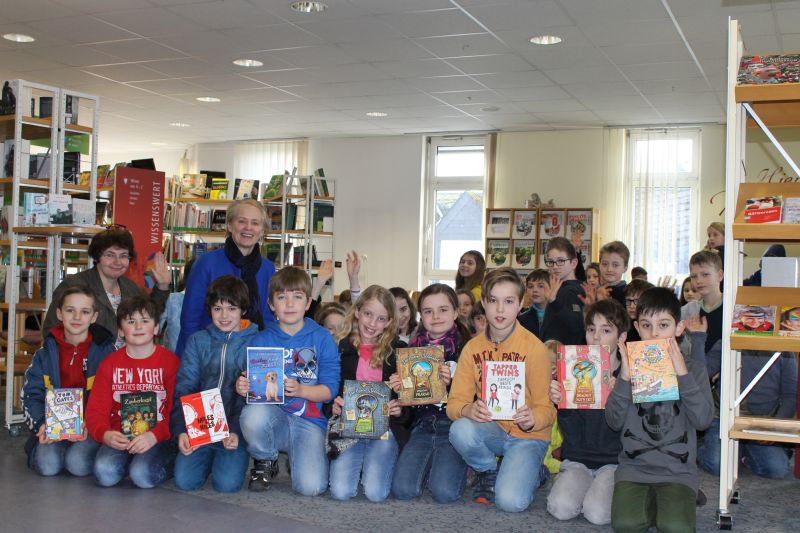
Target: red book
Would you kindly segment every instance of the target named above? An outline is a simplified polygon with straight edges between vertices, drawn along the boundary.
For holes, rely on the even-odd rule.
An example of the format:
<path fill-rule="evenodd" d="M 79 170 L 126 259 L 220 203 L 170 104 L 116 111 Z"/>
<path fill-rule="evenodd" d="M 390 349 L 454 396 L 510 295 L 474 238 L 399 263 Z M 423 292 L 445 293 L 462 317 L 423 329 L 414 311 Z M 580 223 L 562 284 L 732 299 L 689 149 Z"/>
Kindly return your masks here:
<path fill-rule="evenodd" d="M 604 409 L 608 397 L 610 393 L 611 367 L 610 353 L 605 347 L 597 345 L 565 345 L 559 347 L 558 352 L 557 370 L 562 399 L 558 405 L 558 409 Z"/>
<path fill-rule="evenodd" d="M 219 388 L 216 388 L 180 397 L 190 444 L 193 448 L 220 441 L 229 436 L 229 429 Z"/>
<path fill-rule="evenodd" d="M 746 200 L 744 218 L 746 223 L 780 223 L 782 215 L 782 198 L 779 196 L 766 196 L 759 198 L 750 198 Z"/>

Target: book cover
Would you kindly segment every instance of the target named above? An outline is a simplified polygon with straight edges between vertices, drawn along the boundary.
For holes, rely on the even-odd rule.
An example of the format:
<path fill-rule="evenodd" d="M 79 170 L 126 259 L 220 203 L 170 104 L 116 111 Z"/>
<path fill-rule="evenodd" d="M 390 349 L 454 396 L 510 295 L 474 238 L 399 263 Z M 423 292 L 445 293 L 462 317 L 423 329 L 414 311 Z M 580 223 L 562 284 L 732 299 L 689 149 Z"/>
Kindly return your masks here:
<path fill-rule="evenodd" d="M 258 199 L 258 187 L 259 183 L 257 180 L 236 178 L 235 183 L 234 199 Z"/>
<path fill-rule="evenodd" d="M 794 307 L 782 307 L 781 310 L 781 321 L 780 321 L 778 334 L 781 336 L 800 336 L 800 307 L 796 306 Z"/>
<path fill-rule="evenodd" d="M 262 189 L 260 197 L 261 200 L 269 200 L 281 196 L 282 194 L 284 175 L 273 175 L 270 181 L 261 185 Z"/>
<path fill-rule="evenodd" d="M 111 166 L 107 164 L 103 165 L 99 165 L 97 168 L 97 188 L 106 188 L 113 187 L 113 183 L 109 179 L 109 175 L 111 168 Z"/>
<path fill-rule="evenodd" d="M 183 396 L 180 399 L 184 416 L 188 438 L 192 447 L 196 447 L 220 441 L 229 436 L 229 428 L 219 387 Z"/>
<path fill-rule="evenodd" d="M 780 223 L 782 211 L 782 196 L 765 196 L 758 198 L 748 198 L 745 205 L 744 218 L 746 223 Z"/>
<path fill-rule="evenodd" d="M 269 225 L 267 229 L 268 231 L 279 232 L 282 230 L 282 212 L 283 210 L 282 205 L 267 205 L 266 208 L 267 217 Z"/>
<path fill-rule="evenodd" d="M 209 199 L 220 200 L 227 199 L 228 195 L 229 179 L 222 177 L 212 177 L 211 180 L 210 192 Z"/>
<path fill-rule="evenodd" d="M 181 181 L 182 191 L 182 197 L 187 198 L 205 198 L 206 192 L 206 182 L 207 176 L 204 174 L 184 174 Z"/>
<path fill-rule="evenodd" d="M 558 405 L 558 409 L 604 409 L 610 390 L 609 386 L 611 378 L 611 364 L 610 353 L 605 347 L 597 345 L 562 345 L 558 348 L 557 371 L 558 379 L 561 389 L 562 400 Z"/>
<path fill-rule="evenodd" d="M 584 266 L 588 265 L 591 260 L 589 251 L 591 243 L 592 231 L 592 216 L 593 214 L 591 210 L 584 210 L 580 211 L 568 211 L 566 217 L 566 236 L 584 259 Z"/>
<path fill-rule="evenodd" d="M 659 339 L 657 340 L 630 342 L 626 343 L 630 371 L 633 402 L 639 403 L 674 400 L 679 400 L 679 392 L 677 378 L 673 364 L 669 354 L 669 339 Z"/>
<path fill-rule="evenodd" d="M 210 225 L 210 230 L 213 232 L 225 232 L 227 229 L 226 219 L 227 211 L 226 209 L 215 209 L 212 214 Z"/>
<path fill-rule="evenodd" d="M 493 420 L 511 420 L 518 408 L 525 404 L 525 363 L 521 361 L 517 362 L 507 361 L 483 361 L 482 367 L 481 398 L 491 413 Z"/>
<path fill-rule="evenodd" d="M 743 56 L 741 60 L 737 80 L 737 84 L 752 85 L 794 83 L 800 82 L 800 54 L 764 54 L 762 55 Z"/>
<path fill-rule="evenodd" d="M 511 220 L 511 211 L 490 211 L 488 215 L 488 225 L 486 235 L 487 238 L 509 238 L 510 234 Z"/>
<path fill-rule="evenodd" d="M 297 221 L 297 209 L 298 207 L 296 203 L 287 203 L 286 210 L 286 216 L 285 220 L 286 224 L 284 230 L 292 230 L 296 229 Z"/>
<path fill-rule="evenodd" d="M 487 266 L 490 268 L 496 268 L 510 265 L 510 241 L 493 239 L 494 240 L 487 240 Z"/>
<path fill-rule="evenodd" d="M 389 412 L 390 388 L 383 382 L 345 380 L 343 391 L 344 406 L 342 411 L 340 433 L 342 437 L 349 438 L 381 439 L 389 430 Z"/>
<path fill-rule="evenodd" d="M 324 232 L 326 219 L 333 219 L 334 215 L 334 207 L 332 204 L 316 203 L 313 210 L 313 231 L 317 233 Z"/>
<path fill-rule="evenodd" d="M 120 394 L 120 409 L 121 433 L 130 440 L 154 428 L 158 419 L 158 404 L 157 393 L 153 391 L 146 392 L 124 393 Z"/>
<path fill-rule="evenodd" d="M 784 200 L 782 218 L 782 223 L 793 224 L 800 224 L 800 198 L 796 197 L 786 197 Z"/>
<path fill-rule="evenodd" d="M 45 401 L 45 435 L 48 440 L 56 441 L 65 440 L 77 440 L 82 435 L 84 427 L 83 398 L 83 388 L 57 388 L 47 390 Z"/>
<path fill-rule="evenodd" d="M 397 360 L 397 371 L 402 383 L 402 388 L 399 394 L 399 401 L 401 405 L 417 405 L 443 403 L 447 396 L 447 388 L 439 375 L 440 369 L 444 363 L 444 350 L 442 346 L 430 346 L 425 347 L 398 348 L 396 352 Z"/>
<path fill-rule="evenodd" d="M 549 239 L 558 236 L 565 236 L 565 230 L 564 211 L 542 211 L 540 219 L 540 239 Z"/>
<path fill-rule="evenodd" d="M 45 226 L 49 225 L 49 208 L 47 204 L 47 194 L 43 193 L 23 192 L 23 224 L 26 226 Z"/>
<path fill-rule="evenodd" d="M 49 220 L 50 224 L 58 226 L 69 225 L 73 224 L 72 207 L 72 196 L 65 194 L 58 194 L 52 193 L 48 195 Z"/>
<path fill-rule="evenodd" d="M 777 306 L 762 306 L 739 304 L 735 304 L 733 313 L 732 332 L 736 334 L 767 336 L 772 336 L 775 328 L 777 310 Z"/>
<path fill-rule="evenodd" d="M 530 239 L 513 240 L 513 253 L 511 261 L 512 268 L 532 269 L 535 256 L 535 240 Z"/>
<path fill-rule="evenodd" d="M 247 374 L 249 382 L 249 388 L 246 400 L 247 404 L 284 404 L 284 349 L 276 347 L 247 347 Z"/>
<path fill-rule="evenodd" d="M 537 223 L 536 216 L 537 212 L 534 210 L 518 210 L 514 212 L 514 220 L 512 230 L 512 238 L 517 239 L 530 239 L 535 237 L 535 231 Z"/>

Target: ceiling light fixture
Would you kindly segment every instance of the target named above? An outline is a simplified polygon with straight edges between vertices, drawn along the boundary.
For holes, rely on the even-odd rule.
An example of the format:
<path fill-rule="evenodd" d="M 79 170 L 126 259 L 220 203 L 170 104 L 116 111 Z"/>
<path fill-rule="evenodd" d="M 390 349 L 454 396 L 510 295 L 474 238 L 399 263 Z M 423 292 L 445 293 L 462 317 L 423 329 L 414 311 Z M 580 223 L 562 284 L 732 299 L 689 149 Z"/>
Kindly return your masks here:
<path fill-rule="evenodd" d="M 552 45 L 560 43 L 564 40 L 561 37 L 553 35 L 540 35 L 536 36 L 530 37 L 529 41 L 533 44 L 546 45 Z"/>
<path fill-rule="evenodd" d="M 263 66 L 263 62 L 258 60 L 250 59 L 237 59 L 232 62 L 238 66 L 246 67 L 250 68 Z"/>
<path fill-rule="evenodd" d="M 173 127 L 183 128 L 187 128 L 192 126 L 191 125 L 186 123 L 180 122 L 172 122 L 168 124 Z"/>
<path fill-rule="evenodd" d="M 208 96 L 204 96 L 202 97 L 197 97 L 196 100 L 202 102 L 208 103 L 212 103 L 221 102 L 220 98 Z"/>
<path fill-rule="evenodd" d="M 23 43 L 27 43 L 34 42 L 35 38 L 31 36 L 25 34 L 15 33 L 8 33 L 3 35 L 4 39 L 14 42 Z"/>
<path fill-rule="evenodd" d="M 367 111 L 366 116 L 373 117 L 384 117 L 388 116 L 388 114 L 384 112 L 372 111 L 374 112 L 368 112 Z"/>
<path fill-rule="evenodd" d="M 317 1 L 297 1 L 290 4 L 291 9 L 298 12 L 309 13 L 322 12 L 326 10 L 328 6 L 324 3 Z"/>

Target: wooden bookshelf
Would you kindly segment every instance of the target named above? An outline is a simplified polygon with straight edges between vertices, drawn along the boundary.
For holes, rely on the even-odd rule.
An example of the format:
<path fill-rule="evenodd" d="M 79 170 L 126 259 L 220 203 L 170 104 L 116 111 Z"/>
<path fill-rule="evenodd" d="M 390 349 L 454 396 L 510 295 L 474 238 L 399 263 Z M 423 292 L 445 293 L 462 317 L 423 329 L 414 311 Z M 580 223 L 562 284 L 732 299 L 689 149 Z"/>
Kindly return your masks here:
<path fill-rule="evenodd" d="M 13 228 L 13 233 L 21 235 L 43 235 L 48 236 L 55 235 L 59 235 L 89 238 L 107 229 L 99 226 L 42 226 L 40 227 L 17 227 Z"/>
<path fill-rule="evenodd" d="M 795 127 L 800 126 L 800 90 L 800 84 L 792 83 L 788 84 L 737 85 L 735 89 L 735 98 L 737 102 L 747 102 L 751 103 L 755 111 L 765 124 L 772 127 Z M 747 126 L 754 127 L 755 123 L 750 119 Z"/>
<path fill-rule="evenodd" d="M 735 216 L 732 229 L 734 239 L 758 242 L 775 242 L 800 241 L 800 224 L 766 223 L 768 224 L 749 223 L 745 222 L 744 213 L 747 198 L 757 198 L 765 196 L 800 197 L 800 183 L 793 182 L 771 183 L 757 182 L 755 183 L 740 183 L 738 191 Z"/>
<path fill-rule="evenodd" d="M 796 420 L 747 416 L 735 416 L 733 427 L 730 432 L 730 437 L 745 440 L 780 442 L 796 444 L 800 444 L 800 427 Z"/>

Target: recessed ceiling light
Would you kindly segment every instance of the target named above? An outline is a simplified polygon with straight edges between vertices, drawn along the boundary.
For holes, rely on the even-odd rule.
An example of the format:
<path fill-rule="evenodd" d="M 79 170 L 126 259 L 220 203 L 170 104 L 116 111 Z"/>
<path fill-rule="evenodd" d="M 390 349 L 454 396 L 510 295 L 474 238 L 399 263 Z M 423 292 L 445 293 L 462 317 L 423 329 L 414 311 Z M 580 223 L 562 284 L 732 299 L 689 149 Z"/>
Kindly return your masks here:
<path fill-rule="evenodd" d="M 31 36 L 25 34 L 15 33 L 8 33 L 3 35 L 3 38 L 10 41 L 21 43 L 27 43 L 34 42 L 35 38 Z"/>
<path fill-rule="evenodd" d="M 552 35 L 539 35 L 537 36 L 530 37 L 529 41 L 534 44 L 545 45 L 552 45 L 560 43 L 564 40 L 560 37 Z"/>
<path fill-rule="evenodd" d="M 208 96 L 205 96 L 201 97 L 197 97 L 196 100 L 202 102 L 210 103 L 221 102 L 220 98 Z"/>
<path fill-rule="evenodd" d="M 388 116 L 388 114 L 384 112 L 380 112 L 375 111 L 371 112 L 367 112 L 366 115 L 366 116 L 373 117 L 384 117 Z"/>
<path fill-rule="evenodd" d="M 250 59 L 237 59 L 233 61 L 234 64 L 239 66 L 252 68 L 253 67 L 259 67 L 263 66 L 263 62 L 258 60 Z"/>
<path fill-rule="evenodd" d="M 481 108 L 481 111 L 486 112 L 496 112 L 500 110 L 500 107 L 496 106 L 489 106 Z"/>
<path fill-rule="evenodd" d="M 321 12 L 326 10 L 328 6 L 324 3 L 316 1 L 297 1 L 290 4 L 290 8 L 295 11 L 299 12 L 310 13 L 317 12 Z"/>
<path fill-rule="evenodd" d="M 172 122 L 168 124 L 173 127 L 183 128 L 187 128 L 190 127 L 190 124 L 179 122 Z"/>

